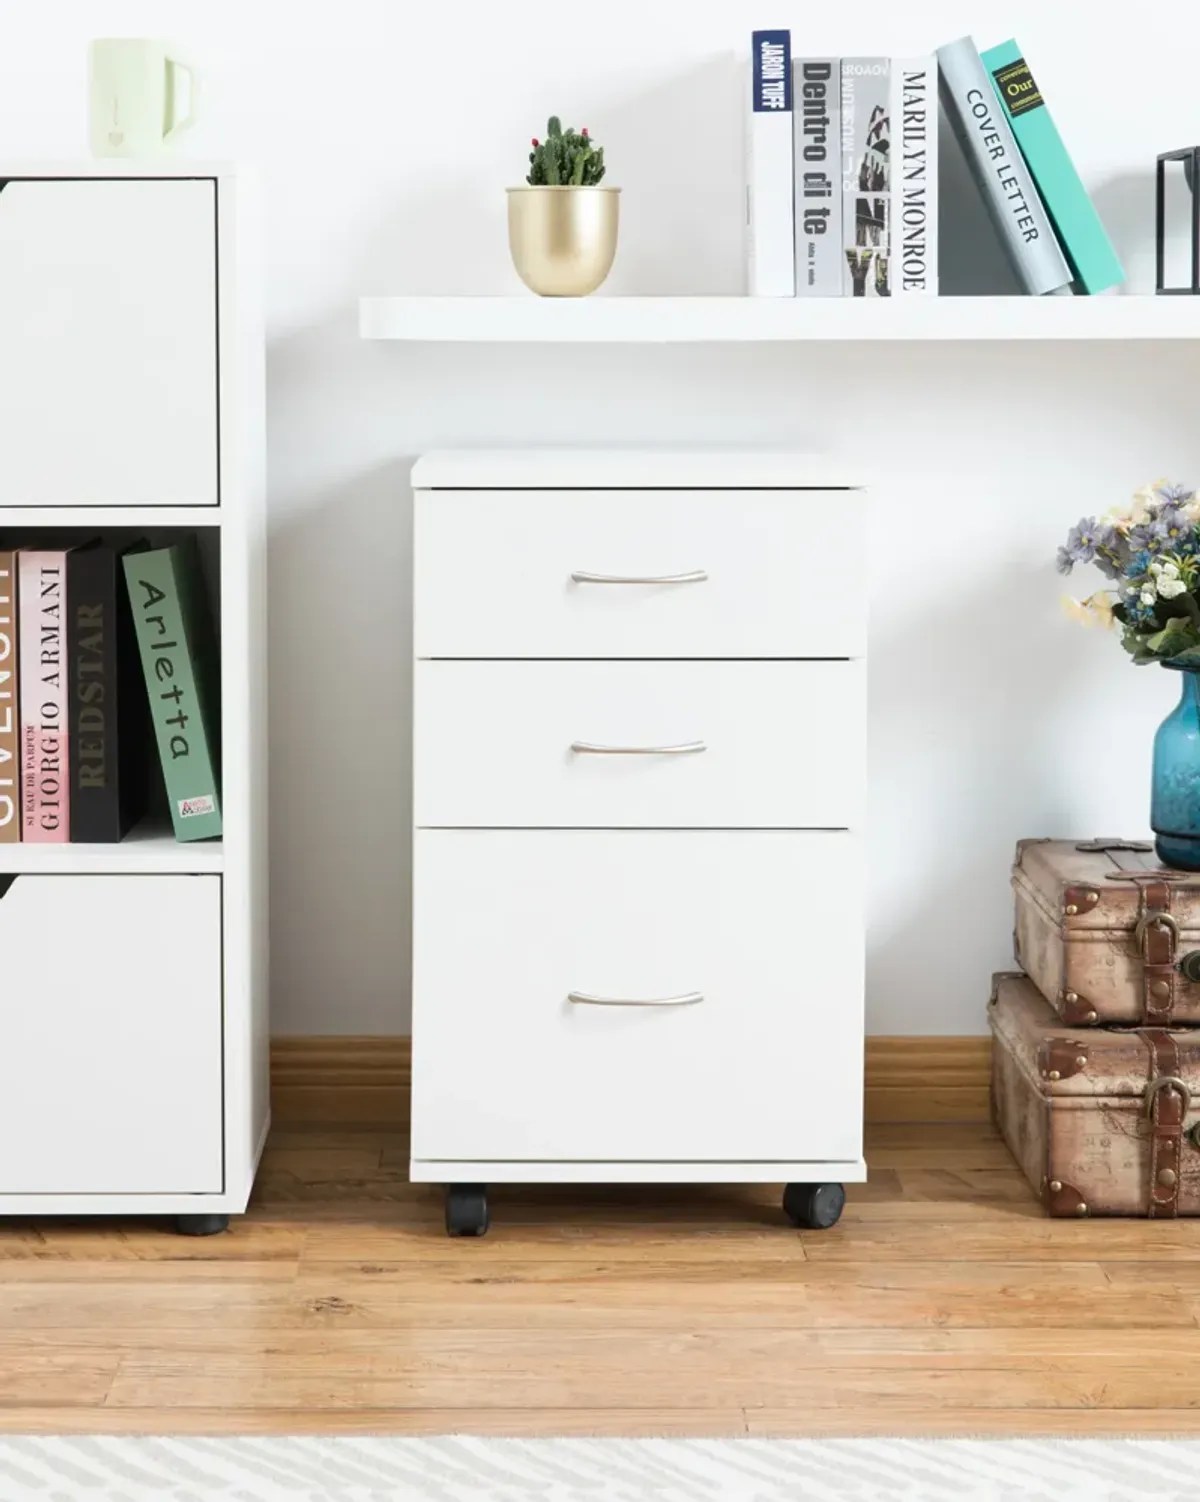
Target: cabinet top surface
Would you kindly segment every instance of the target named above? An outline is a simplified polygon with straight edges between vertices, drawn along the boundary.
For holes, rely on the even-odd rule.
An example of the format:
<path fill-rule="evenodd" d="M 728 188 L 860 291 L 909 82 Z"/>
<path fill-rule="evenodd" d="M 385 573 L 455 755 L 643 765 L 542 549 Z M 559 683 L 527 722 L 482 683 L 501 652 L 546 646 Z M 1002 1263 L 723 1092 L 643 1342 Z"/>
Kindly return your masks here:
<path fill-rule="evenodd" d="M 737 489 L 861 489 L 866 483 L 862 467 L 839 457 L 759 446 L 751 448 L 659 448 L 589 449 L 583 448 L 489 449 L 430 452 L 418 458 L 410 474 L 414 489 L 604 489 L 608 488 Z"/>
<path fill-rule="evenodd" d="M 246 167 L 226 161 L 196 160 L 170 156 L 150 159 L 117 158 L 40 161 L 12 161 L 0 157 L 0 182 L 34 179 L 68 180 L 83 179 L 192 179 L 231 178 L 247 175 Z"/>

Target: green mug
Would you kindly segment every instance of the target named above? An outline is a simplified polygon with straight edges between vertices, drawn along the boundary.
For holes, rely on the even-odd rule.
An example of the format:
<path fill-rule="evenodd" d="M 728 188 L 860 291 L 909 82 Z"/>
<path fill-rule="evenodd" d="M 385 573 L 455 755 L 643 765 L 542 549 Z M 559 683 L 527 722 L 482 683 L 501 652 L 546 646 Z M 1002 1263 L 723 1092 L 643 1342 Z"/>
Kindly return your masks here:
<path fill-rule="evenodd" d="M 169 42 L 140 38 L 106 38 L 91 41 L 89 52 L 90 120 L 89 136 L 92 154 L 97 157 L 151 157 L 171 148 L 179 136 L 195 121 L 199 80 L 195 70 Z"/>

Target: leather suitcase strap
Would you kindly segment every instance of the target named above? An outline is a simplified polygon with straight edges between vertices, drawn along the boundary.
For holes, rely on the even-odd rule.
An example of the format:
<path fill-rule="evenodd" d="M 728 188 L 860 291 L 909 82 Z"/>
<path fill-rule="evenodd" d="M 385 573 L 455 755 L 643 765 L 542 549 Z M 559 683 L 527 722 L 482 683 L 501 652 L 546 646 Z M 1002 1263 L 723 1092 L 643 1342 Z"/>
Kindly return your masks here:
<path fill-rule="evenodd" d="M 1176 962 L 1180 927 L 1171 912 L 1172 898 L 1170 886 L 1159 878 L 1138 883 L 1140 894 L 1139 918 L 1135 932 L 1142 959 L 1142 1009 L 1144 1022 L 1158 1026 L 1168 1025 L 1176 1002 L 1177 988 Z"/>
<path fill-rule="evenodd" d="M 1171 881 L 1188 880 L 1180 875 L 1158 871 L 1123 870 L 1108 873 L 1109 879 L 1127 881 L 1137 886 L 1139 893 L 1139 915 L 1135 929 L 1135 941 L 1142 958 L 1142 1021 L 1161 1026 L 1168 1024 L 1172 1016 L 1177 996 L 1176 960 L 1180 933 L 1178 922 L 1172 913 Z"/>
<path fill-rule="evenodd" d="M 1177 1040 L 1168 1032 L 1158 1029 L 1144 1029 L 1139 1031 L 1149 1050 L 1149 1073 L 1146 1094 L 1146 1112 L 1149 1120 L 1151 1148 L 1148 1217 L 1153 1218 L 1174 1218 L 1178 1213 L 1181 1152 L 1184 1122 L 1190 1103 L 1190 1088 L 1180 1076 L 1181 1062 Z"/>

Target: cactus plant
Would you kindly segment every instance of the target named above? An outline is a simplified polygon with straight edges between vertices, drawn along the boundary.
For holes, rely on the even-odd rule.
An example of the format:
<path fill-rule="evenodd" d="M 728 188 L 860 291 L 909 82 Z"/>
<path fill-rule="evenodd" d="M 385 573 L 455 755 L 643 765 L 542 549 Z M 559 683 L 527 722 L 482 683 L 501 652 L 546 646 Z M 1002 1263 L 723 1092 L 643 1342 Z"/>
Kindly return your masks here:
<path fill-rule="evenodd" d="M 531 165 L 526 180 L 531 186 L 596 186 L 604 176 L 603 147 L 594 146 L 585 127 L 577 133 L 572 127 L 563 132 L 559 117 L 551 116 L 548 121 L 546 138 L 543 142 L 533 137 L 529 160 Z"/>

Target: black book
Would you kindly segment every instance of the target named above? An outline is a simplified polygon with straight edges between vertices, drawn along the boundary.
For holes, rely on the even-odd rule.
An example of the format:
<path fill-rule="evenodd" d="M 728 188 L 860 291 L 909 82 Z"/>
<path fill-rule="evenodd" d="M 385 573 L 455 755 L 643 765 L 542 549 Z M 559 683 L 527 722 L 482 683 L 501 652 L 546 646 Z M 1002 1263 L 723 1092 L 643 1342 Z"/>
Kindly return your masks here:
<path fill-rule="evenodd" d="M 121 563 L 125 554 L 145 549 L 149 543 L 141 539 L 119 550 L 95 541 L 67 553 L 68 765 L 70 784 L 70 841 L 81 843 L 119 842 L 146 811 L 150 725 L 136 636 Z"/>

